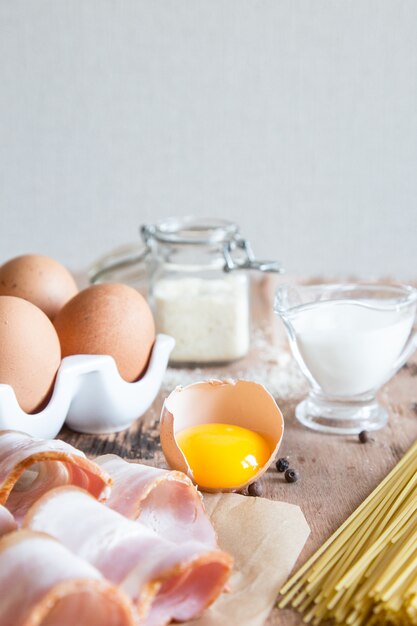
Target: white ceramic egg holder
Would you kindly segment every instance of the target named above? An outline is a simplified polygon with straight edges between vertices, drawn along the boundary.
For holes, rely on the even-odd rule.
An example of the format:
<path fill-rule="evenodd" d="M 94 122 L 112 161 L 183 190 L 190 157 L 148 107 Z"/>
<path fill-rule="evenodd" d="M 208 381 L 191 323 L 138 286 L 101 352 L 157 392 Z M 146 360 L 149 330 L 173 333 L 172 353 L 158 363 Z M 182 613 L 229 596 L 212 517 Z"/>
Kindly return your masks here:
<path fill-rule="evenodd" d="M 143 415 L 153 402 L 160 388 L 170 355 L 175 343 L 174 339 L 168 335 L 158 334 L 155 341 L 147 370 L 141 379 L 136 382 L 130 383 L 121 378 L 113 357 L 104 355 L 80 355 L 65 357 L 59 368 L 51 397 L 46 407 L 36 414 L 27 414 L 20 408 L 13 389 L 10 385 L 0 384 L 0 430 L 9 429 L 22 431 L 39 438 L 52 438 L 56 436 L 65 422 L 72 429 L 84 433 L 101 434 L 120 431 L 129 427 L 135 420 Z"/>

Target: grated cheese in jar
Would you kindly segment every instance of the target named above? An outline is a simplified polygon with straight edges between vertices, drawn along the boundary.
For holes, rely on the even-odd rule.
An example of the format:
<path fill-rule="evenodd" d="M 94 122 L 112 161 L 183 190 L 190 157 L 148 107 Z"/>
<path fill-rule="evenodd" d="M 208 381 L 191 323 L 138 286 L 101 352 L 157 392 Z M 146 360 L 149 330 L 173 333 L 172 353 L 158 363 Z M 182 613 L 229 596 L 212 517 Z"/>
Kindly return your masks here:
<path fill-rule="evenodd" d="M 248 277 L 242 273 L 213 278 L 193 277 L 180 277 L 164 278 L 156 282 L 153 293 L 154 299 L 154 309 L 157 331 L 175 337 L 176 344 L 171 356 L 171 363 L 199 363 L 222 362 L 238 359 L 248 352 L 250 339 L 249 330 L 249 298 Z"/>

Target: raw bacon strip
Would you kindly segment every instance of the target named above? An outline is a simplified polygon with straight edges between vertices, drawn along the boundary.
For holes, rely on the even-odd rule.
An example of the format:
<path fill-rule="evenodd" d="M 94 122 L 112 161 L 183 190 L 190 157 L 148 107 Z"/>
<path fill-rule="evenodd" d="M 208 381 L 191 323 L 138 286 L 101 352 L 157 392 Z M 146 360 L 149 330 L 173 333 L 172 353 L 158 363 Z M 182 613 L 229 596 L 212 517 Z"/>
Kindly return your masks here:
<path fill-rule="evenodd" d="M 187 620 L 197 616 L 221 593 L 230 574 L 232 559 L 228 554 L 195 541 L 176 543 L 170 542 L 139 522 L 130 520 L 94 499 L 86 492 L 74 487 L 59 487 L 45 494 L 29 511 L 24 522 L 25 527 L 48 533 L 59 540 L 69 549 L 92 564 L 110 581 L 119 585 L 136 604 L 139 615 L 147 626 L 159 626 L 173 620 Z"/>
<path fill-rule="evenodd" d="M 9 533 L 17 529 L 17 525 L 15 520 L 12 514 L 4 507 L 0 505 L 0 537 L 5 534 Z"/>
<path fill-rule="evenodd" d="M 112 489 L 107 504 L 113 509 L 131 519 L 139 519 L 143 523 L 165 538 L 177 542 L 195 540 L 217 549 L 217 538 L 213 527 L 205 512 L 200 493 L 189 478 L 182 472 L 165 470 L 136 463 L 130 463 L 115 455 L 103 455 L 94 461 L 110 474 L 113 481 Z"/>
<path fill-rule="evenodd" d="M 134 613 L 130 601 L 121 591 L 104 579 L 94 567 L 73 554 L 52 538 L 42 534 L 22 529 L 4 536 L 0 540 L 0 587 L 1 591 L 0 614 L 0 626 L 134 626 Z"/>
<path fill-rule="evenodd" d="M 14 516 L 18 523 L 22 520 L 25 514 L 32 504 L 44 493 L 55 486 L 66 485 L 76 485 L 87 490 L 96 498 L 105 499 L 108 494 L 111 480 L 107 473 L 93 462 L 88 460 L 83 453 L 65 442 L 58 440 L 45 440 L 35 439 L 24 433 L 13 431 L 0 431 L 0 504 L 5 505 Z"/>

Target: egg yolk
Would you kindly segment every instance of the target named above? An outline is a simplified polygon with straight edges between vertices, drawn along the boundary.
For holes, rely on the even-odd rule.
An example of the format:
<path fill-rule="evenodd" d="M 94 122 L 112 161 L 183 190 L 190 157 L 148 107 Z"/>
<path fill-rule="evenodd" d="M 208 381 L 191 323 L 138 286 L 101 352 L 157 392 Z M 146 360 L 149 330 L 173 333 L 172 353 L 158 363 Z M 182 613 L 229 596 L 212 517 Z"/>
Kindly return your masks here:
<path fill-rule="evenodd" d="M 195 425 L 177 433 L 176 439 L 192 471 L 196 483 L 202 488 L 217 489 L 222 489 L 238 487 L 251 480 L 270 457 L 271 449 L 266 439 L 260 434 L 245 428 L 228 424 L 218 423 Z"/>

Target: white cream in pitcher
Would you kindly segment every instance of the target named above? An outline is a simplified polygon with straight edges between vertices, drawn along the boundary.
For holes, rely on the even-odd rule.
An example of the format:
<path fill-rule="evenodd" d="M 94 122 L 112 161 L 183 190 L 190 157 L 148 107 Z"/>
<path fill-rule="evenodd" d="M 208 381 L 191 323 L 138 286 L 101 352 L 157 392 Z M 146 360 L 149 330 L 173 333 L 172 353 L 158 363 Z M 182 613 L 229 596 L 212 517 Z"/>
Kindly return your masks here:
<path fill-rule="evenodd" d="M 410 333 L 414 318 L 414 309 L 400 310 L 377 308 L 355 303 L 329 301 L 318 304 L 313 308 L 304 310 L 292 318 L 292 324 L 296 334 L 299 353 L 312 376 L 326 394 L 344 396 L 361 394 L 380 386 L 390 374 L 396 360 L 399 356 Z"/>

